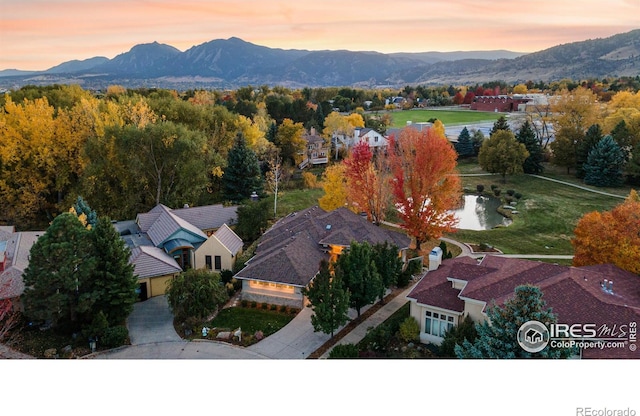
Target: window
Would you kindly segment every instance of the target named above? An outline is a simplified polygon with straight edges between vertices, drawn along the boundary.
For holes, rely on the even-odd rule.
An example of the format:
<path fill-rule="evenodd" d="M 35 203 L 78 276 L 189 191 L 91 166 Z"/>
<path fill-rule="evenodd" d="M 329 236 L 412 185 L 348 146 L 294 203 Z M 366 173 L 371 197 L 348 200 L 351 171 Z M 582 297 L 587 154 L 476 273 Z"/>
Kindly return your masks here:
<path fill-rule="evenodd" d="M 425 333 L 438 337 L 444 337 L 445 333 L 449 330 L 454 326 L 454 317 L 447 315 L 430 311 L 426 311 L 425 316 Z"/>
<path fill-rule="evenodd" d="M 215 270 L 220 270 L 222 269 L 221 262 L 221 256 L 215 256 Z"/>
<path fill-rule="evenodd" d="M 206 269 L 208 270 L 212 270 L 212 256 L 208 255 L 206 255 L 205 258 Z"/>

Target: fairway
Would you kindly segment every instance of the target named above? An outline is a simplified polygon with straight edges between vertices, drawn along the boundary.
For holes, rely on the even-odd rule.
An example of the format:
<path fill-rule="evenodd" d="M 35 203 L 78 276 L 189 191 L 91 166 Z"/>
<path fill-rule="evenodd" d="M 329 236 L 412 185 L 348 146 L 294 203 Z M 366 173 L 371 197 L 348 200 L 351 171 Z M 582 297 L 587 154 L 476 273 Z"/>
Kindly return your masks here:
<path fill-rule="evenodd" d="M 401 110 L 391 112 L 392 120 L 392 127 L 405 127 L 408 120 L 414 123 L 421 122 L 426 122 L 433 118 L 439 119 L 445 126 L 460 124 L 468 124 L 482 122 L 493 122 L 504 114 L 491 112 L 483 112 L 467 110 L 421 110 Z"/>

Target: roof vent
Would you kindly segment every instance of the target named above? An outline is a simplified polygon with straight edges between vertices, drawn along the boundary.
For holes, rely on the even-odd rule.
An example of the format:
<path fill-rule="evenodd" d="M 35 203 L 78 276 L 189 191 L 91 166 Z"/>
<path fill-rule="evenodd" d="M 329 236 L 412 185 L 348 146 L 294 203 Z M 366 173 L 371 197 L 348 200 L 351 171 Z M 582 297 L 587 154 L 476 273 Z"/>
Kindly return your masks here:
<path fill-rule="evenodd" d="M 330 225 L 332 224 L 327 224 L 325 228 L 326 230 L 330 230 L 332 226 Z"/>
<path fill-rule="evenodd" d="M 184 204 L 183 208 L 187 209 L 188 207 L 189 209 L 189 204 Z"/>
<path fill-rule="evenodd" d="M 609 281 L 606 279 L 605 278 L 602 284 L 601 282 L 601 287 L 604 292 L 609 294 L 613 294 L 613 281 Z"/>

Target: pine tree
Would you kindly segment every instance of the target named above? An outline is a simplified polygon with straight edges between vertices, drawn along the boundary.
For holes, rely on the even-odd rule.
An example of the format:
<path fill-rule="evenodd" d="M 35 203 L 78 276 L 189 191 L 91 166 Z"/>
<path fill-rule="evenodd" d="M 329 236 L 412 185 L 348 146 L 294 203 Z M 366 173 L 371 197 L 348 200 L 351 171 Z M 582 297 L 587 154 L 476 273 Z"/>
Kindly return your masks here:
<path fill-rule="evenodd" d="M 278 130 L 276 122 L 272 122 L 269 127 L 265 135 L 265 137 L 269 142 L 274 143 L 275 143 L 277 132 Z"/>
<path fill-rule="evenodd" d="M 56 217 L 47 230 L 34 244 L 30 252 L 30 262 L 23 275 L 25 287 L 23 298 L 26 316 L 31 320 L 45 322 L 57 329 L 74 331 L 80 329 L 84 323 L 92 321 L 88 316 L 97 297 L 90 289 L 92 276 L 95 269 L 90 233 L 72 213 L 64 213 Z"/>
<path fill-rule="evenodd" d="M 134 274 L 133 265 L 129 263 L 130 251 L 108 218 L 104 217 L 99 219 L 91 233 L 96 260 L 94 272 L 90 283 L 93 287 L 93 291 L 97 292 L 97 298 L 92 308 L 95 314 L 103 312 L 111 326 L 123 324 L 125 320 L 133 310 L 133 306 L 137 297 L 136 290 L 139 284 Z"/>
<path fill-rule="evenodd" d="M 308 288 L 304 289 L 303 293 L 309 300 L 313 313 L 311 320 L 315 332 L 320 331 L 324 333 L 330 333 L 333 339 L 335 330 L 346 323 L 349 319 L 348 315 L 349 305 L 349 292 L 344 287 L 342 279 L 342 273 L 337 271 L 332 278 L 328 262 L 323 259 L 320 264 L 319 271 L 311 283 Z"/>
<path fill-rule="evenodd" d="M 360 316 L 361 308 L 374 302 L 380 293 L 382 282 L 373 259 L 371 247 L 368 243 L 362 243 L 352 242 L 350 246 L 339 258 L 336 264 L 336 274 L 341 273 L 345 288 L 350 292 L 350 306 L 356 309 L 358 318 Z"/>
<path fill-rule="evenodd" d="M 499 118 L 494 124 L 490 132 L 490 136 L 499 131 L 502 130 L 506 131 L 511 132 L 511 130 L 509 126 L 505 116 L 503 115 L 499 117 Z"/>
<path fill-rule="evenodd" d="M 476 156 L 478 155 L 483 142 L 484 142 L 485 138 L 485 137 L 481 130 L 476 130 L 473 132 L 472 139 L 471 137 L 474 153 L 475 157 Z"/>
<path fill-rule="evenodd" d="M 459 135 L 457 143 L 455 144 L 455 148 L 457 152 L 460 157 L 468 157 L 474 155 L 474 148 L 469 131 L 465 126 Z"/>
<path fill-rule="evenodd" d="M 228 164 L 222 177 L 223 195 L 225 199 L 236 203 L 250 198 L 252 192 L 262 193 L 263 185 L 259 163 L 256 154 L 247 145 L 244 137 L 242 133 L 238 133 L 235 144 L 228 153 Z"/>
<path fill-rule="evenodd" d="M 620 186 L 623 182 L 624 155 L 621 149 L 611 136 L 607 135 L 601 140 L 596 145 L 591 151 L 584 166 L 585 174 L 585 184 L 594 185 L 600 187 L 611 187 Z"/>
<path fill-rule="evenodd" d="M 523 172 L 529 174 L 540 174 L 544 171 L 544 167 L 542 164 L 544 157 L 543 151 L 539 141 L 537 139 L 534 131 L 529 121 L 527 119 L 521 127 L 516 136 L 516 140 L 524 145 L 529 153 L 529 157 L 526 158 L 523 164 Z"/>
<path fill-rule="evenodd" d="M 385 241 L 384 243 L 378 243 L 372 246 L 373 256 L 376 267 L 381 279 L 381 290 L 379 296 L 381 301 L 383 301 L 385 292 L 386 289 L 397 283 L 398 277 L 402 271 L 402 261 L 398 254 L 398 247 Z"/>
<path fill-rule="evenodd" d="M 578 143 L 576 150 L 576 177 L 580 178 L 584 178 L 586 173 L 584 167 L 585 163 L 587 162 L 588 156 L 591 151 L 602 139 L 604 135 L 599 124 L 591 125 L 585 134 L 583 141 Z"/>
<path fill-rule="evenodd" d="M 567 358 L 575 353 L 573 350 L 547 347 L 538 353 L 531 353 L 526 351 L 518 344 L 517 335 L 521 326 L 530 320 L 534 320 L 545 324 L 557 322 L 556 316 L 546 307 L 546 303 L 543 299 L 543 293 L 538 287 L 530 285 L 524 285 L 515 287 L 515 296 L 505 302 L 503 306 L 495 305 L 489 308 L 487 314 L 488 320 L 476 325 L 477 337 L 473 343 L 468 340 L 464 341 L 462 345 L 456 345 L 454 349 L 457 358 Z"/>
<path fill-rule="evenodd" d="M 87 226 L 90 229 L 96 226 L 98 218 L 96 213 L 86 202 L 81 196 L 78 196 L 76 201 L 73 207 L 77 215 L 80 216 L 81 214 L 85 214 Z"/>

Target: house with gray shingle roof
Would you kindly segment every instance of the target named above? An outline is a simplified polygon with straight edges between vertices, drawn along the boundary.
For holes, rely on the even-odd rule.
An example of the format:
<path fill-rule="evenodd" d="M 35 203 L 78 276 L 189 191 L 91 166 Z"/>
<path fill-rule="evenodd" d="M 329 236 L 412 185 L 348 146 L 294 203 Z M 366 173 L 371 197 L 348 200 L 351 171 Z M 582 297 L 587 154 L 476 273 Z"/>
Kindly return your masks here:
<path fill-rule="evenodd" d="M 234 277 L 243 281 L 242 299 L 246 300 L 302 308 L 305 302 L 302 292 L 317 274 L 321 260 L 336 261 L 342 251 L 350 246 L 352 241 L 374 244 L 388 242 L 398 247 L 402 259 L 406 262 L 406 251 L 409 247 L 410 238 L 403 233 L 386 229 L 372 224 L 363 217 L 343 208 L 328 212 L 316 206 L 291 214 L 277 222 L 259 238 L 255 254 Z"/>
<path fill-rule="evenodd" d="M 520 285 L 531 284 L 540 288 L 547 305 L 557 317 L 557 321 L 570 326 L 576 324 L 591 324 L 598 328 L 616 328 L 618 334 L 629 334 L 630 323 L 640 321 L 640 277 L 612 265 L 569 267 L 535 261 L 501 257 L 488 255 L 480 262 L 470 257 L 462 257 L 444 260 L 439 268 L 426 274 L 407 296 L 411 304 L 410 313 L 420 324 L 420 341 L 440 345 L 446 332 L 463 321 L 468 314 L 475 322 L 482 322 L 488 319 L 486 311 L 494 304 L 501 305 L 514 296 L 514 289 Z M 598 349 L 588 348 L 581 350 L 581 358 L 640 358 L 640 352 L 627 347 L 621 348 Z"/>
<path fill-rule="evenodd" d="M 29 255 L 31 248 L 40 236 L 44 234 L 44 231 L 15 232 L 13 227 L 3 227 L 0 231 L 0 299 L 10 299 L 17 300 L 22 294 L 24 290 L 23 274 L 29 263 Z M 16 302 L 14 307 L 21 308 L 20 302 Z"/>
<path fill-rule="evenodd" d="M 189 268 L 204 268 L 216 271 L 232 268 L 237 255 L 242 252 L 243 241 L 227 226 L 237 221 L 237 206 L 228 207 L 220 205 L 175 209 L 159 204 L 148 212 L 138 214 L 135 221 L 125 221 L 114 224 L 123 239 L 132 250 L 130 261 L 134 266 L 134 271 L 140 283 L 140 298 L 143 299 L 164 294 L 168 281 L 176 275 Z"/>

